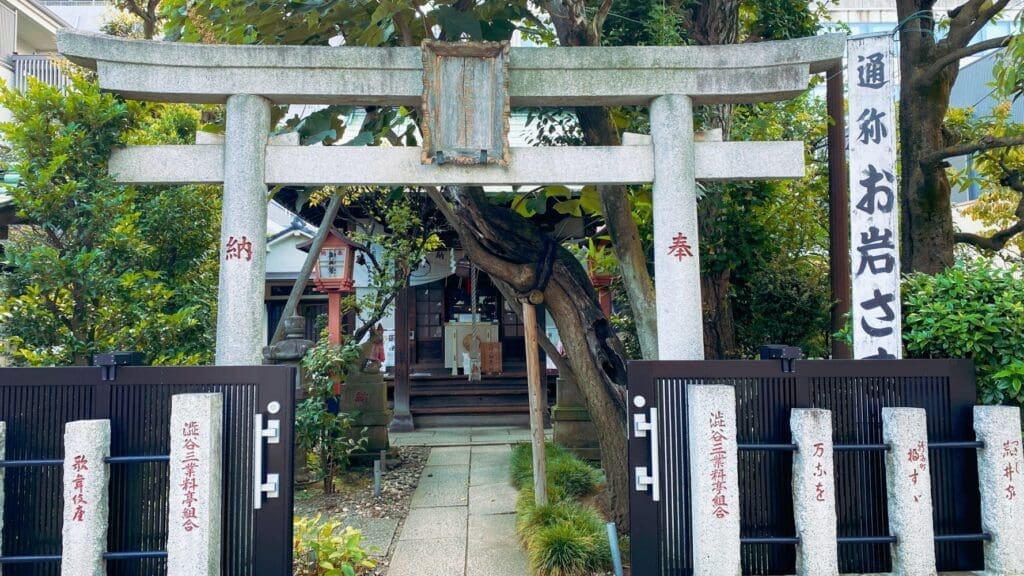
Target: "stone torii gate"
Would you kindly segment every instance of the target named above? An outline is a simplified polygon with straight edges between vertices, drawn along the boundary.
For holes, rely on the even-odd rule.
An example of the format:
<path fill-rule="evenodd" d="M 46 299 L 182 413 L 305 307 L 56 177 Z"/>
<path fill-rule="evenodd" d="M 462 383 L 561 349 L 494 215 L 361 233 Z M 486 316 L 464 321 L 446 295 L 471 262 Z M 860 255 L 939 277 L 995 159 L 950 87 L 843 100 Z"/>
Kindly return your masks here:
<path fill-rule="evenodd" d="M 839 64 L 844 53 L 845 35 L 834 35 L 754 44 L 688 47 L 512 48 L 506 65 L 507 101 L 512 107 L 640 105 L 651 106 L 651 142 L 650 146 L 510 148 L 501 161 L 476 165 L 421 162 L 421 148 L 317 146 L 303 147 L 269 141 L 271 104 L 334 104 L 417 107 L 425 97 L 423 48 L 391 48 L 203 45 L 120 39 L 96 34 L 61 31 L 57 40 L 60 53 L 77 63 L 97 71 L 101 88 L 135 100 L 227 104 L 224 143 L 177 146 L 134 146 L 113 153 L 109 169 L 118 182 L 142 184 L 224 183 L 216 363 L 222 365 L 260 365 L 264 338 L 263 307 L 267 185 L 541 185 L 632 184 L 653 182 L 655 266 L 660 360 L 702 359 L 703 349 L 697 210 L 697 181 L 798 178 L 804 176 L 804 151 L 802 142 L 694 142 L 693 105 L 766 102 L 792 98 L 806 90 L 809 76 Z M 452 90 L 443 97 L 457 100 L 467 97 Z"/>

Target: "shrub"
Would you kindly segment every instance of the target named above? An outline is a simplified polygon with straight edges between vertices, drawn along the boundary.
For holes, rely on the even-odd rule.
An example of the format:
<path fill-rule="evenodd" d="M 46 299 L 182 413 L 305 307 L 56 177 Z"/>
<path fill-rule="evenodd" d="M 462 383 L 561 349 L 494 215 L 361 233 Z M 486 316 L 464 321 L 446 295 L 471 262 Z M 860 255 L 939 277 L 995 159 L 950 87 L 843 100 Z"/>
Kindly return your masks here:
<path fill-rule="evenodd" d="M 353 415 L 328 409 L 332 404 L 336 407 L 338 401 L 333 391 L 335 380 L 340 378 L 354 363 L 359 353 L 358 345 L 351 341 L 343 348 L 329 344 L 327 336 L 322 336 L 317 345 L 309 351 L 303 359 L 308 384 L 307 398 L 297 405 L 295 426 L 297 445 L 307 456 L 310 471 L 315 479 L 323 481 L 324 493 L 329 494 L 334 492 L 334 478 L 347 467 L 352 453 L 365 448 L 366 443 L 365 428 L 361 431 L 353 429 Z"/>
<path fill-rule="evenodd" d="M 377 564 L 368 557 L 368 551 L 363 548 L 361 543 L 362 535 L 360 531 L 347 526 L 340 533 L 341 522 L 331 521 L 321 524 L 319 514 L 314 517 L 294 518 L 294 541 L 293 552 L 295 576 L 355 576 L 361 574 L 368 574 Z"/>
<path fill-rule="evenodd" d="M 1001 268 L 984 258 L 969 262 L 961 262 L 937 275 L 913 274 L 906 277 L 903 284 L 903 338 L 908 358 L 969 358 L 975 362 L 979 401 L 989 404 L 1010 403 L 1021 405 L 1024 401 L 1024 286 L 1021 279 L 1024 270 L 1018 266 Z"/>

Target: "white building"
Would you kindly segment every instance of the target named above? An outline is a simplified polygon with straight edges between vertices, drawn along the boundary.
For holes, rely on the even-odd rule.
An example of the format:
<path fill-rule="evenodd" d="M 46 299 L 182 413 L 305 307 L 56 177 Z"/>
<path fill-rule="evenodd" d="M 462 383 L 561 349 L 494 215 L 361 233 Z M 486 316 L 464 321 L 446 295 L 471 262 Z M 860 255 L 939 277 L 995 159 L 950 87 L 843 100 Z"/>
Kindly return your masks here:
<path fill-rule="evenodd" d="M 10 86 L 22 86 L 27 75 L 34 75 L 55 83 L 60 82 L 59 72 L 53 67 L 48 55 L 56 53 L 56 30 L 67 26 L 66 22 L 45 6 L 34 0 L 0 0 L 0 78 Z M 9 120 L 9 113 L 0 107 L 0 121 Z"/>

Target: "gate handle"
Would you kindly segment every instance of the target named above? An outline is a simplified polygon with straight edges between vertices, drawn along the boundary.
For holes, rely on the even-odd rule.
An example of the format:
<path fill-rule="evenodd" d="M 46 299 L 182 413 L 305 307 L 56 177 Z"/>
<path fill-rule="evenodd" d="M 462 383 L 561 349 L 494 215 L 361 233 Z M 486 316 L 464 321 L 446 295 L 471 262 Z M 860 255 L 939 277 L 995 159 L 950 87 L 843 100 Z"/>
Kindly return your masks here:
<path fill-rule="evenodd" d="M 652 500 L 656 502 L 660 501 L 660 468 L 658 422 L 658 411 L 653 406 L 650 410 L 650 420 L 643 414 L 634 414 L 634 436 L 638 438 L 648 437 L 651 452 L 650 463 L 650 475 L 647 466 L 636 466 L 634 472 L 635 490 L 642 493 L 650 487 Z"/>
<path fill-rule="evenodd" d="M 258 510 L 262 507 L 263 494 L 267 493 L 267 498 L 279 498 L 280 475 L 276 473 L 266 474 L 266 482 L 264 482 L 263 463 L 263 442 L 265 437 L 268 444 L 280 444 L 280 419 L 268 419 L 266 428 L 263 427 L 263 414 L 258 412 L 254 414 L 253 428 L 254 432 L 254 461 L 253 472 L 254 476 L 253 507 Z"/>

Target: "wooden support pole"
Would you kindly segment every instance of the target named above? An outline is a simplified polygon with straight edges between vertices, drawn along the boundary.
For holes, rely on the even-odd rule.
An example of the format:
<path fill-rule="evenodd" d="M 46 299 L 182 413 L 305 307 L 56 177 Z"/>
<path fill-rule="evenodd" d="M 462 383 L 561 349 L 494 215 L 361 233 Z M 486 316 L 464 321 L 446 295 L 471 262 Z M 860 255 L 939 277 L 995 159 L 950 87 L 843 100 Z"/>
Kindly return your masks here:
<path fill-rule="evenodd" d="M 317 261 L 321 249 L 338 213 L 341 203 L 341 194 L 337 193 L 332 196 L 323 219 L 310 247 L 309 251 L 283 310 L 281 317 L 276 326 L 270 345 L 274 345 L 284 337 L 284 320 L 295 314 L 300 299 L 304 292 L 310 276 Z"/>
<path fill-rule="evenodd" d="M 526 351 L 532 443 L 534 490 L 536 506 L 543 506 L 547 504 L 547 489 L 545 451 L 544 422 L 543 410 L 546 406 L 546 396 L 543 392 L 541 369 L 538 352 L 538 328 L 535 304 L 525 299 L 522 303 Z"/>
<path fill-rule="evenodd" d="M 831 332 L 836 333 L 843 329 L 851 309 L 851 272 L 849 263 L 850 233 L 849 193 L 846 154 L 843 68 L 840 63 L 827 71 L 827 113 L 832 120 L 827 129 L 829 186 L 829 221 L 830 243 L 829 250 L 830 282 L 833 305 L 831 311 Z M 832 359 L 852 359 L 852 349 L 840 339 L 832 338 Z"/>

